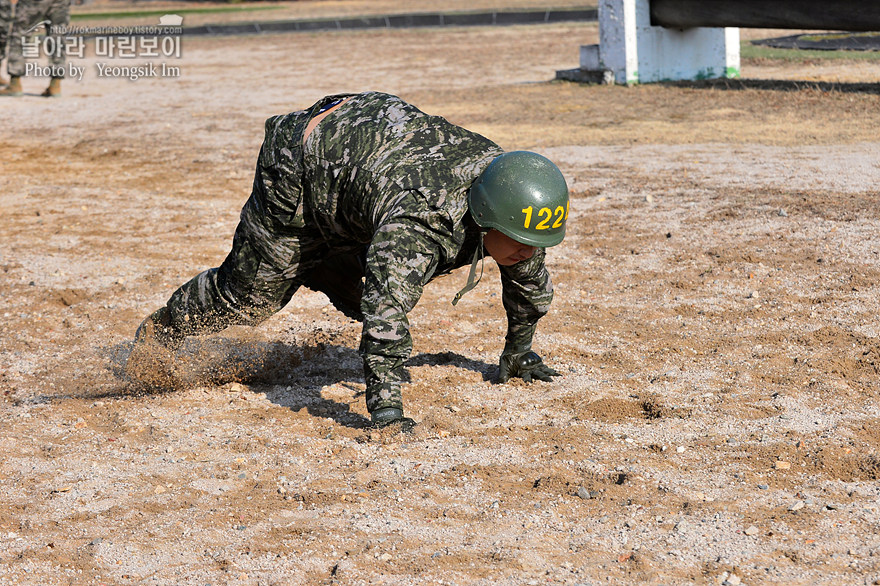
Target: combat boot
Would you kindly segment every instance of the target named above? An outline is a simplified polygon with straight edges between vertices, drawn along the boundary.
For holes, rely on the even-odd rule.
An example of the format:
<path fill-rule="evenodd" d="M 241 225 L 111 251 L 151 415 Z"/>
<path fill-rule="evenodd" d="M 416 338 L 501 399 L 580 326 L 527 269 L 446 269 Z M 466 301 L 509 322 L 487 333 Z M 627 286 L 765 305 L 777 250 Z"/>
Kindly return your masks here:
<path fill-rule="evenodd" d="M 179 387 L 181 379 L 175 357 L 175 352 L 184 337 L 175 334 L 170 326 L 169 313 L 165 306 L 146 318 L 137 329 L 133 347 L 127 359 L 124 370 L 130 380 L 152 390 L 172 390 Z"/>
<path fill-rule="evenodd" d="M 170 326 L 170 313 L 167 307 L 163 306 L 145 319 L 140 325 L 136 331 L 134 341 L 136 345 L 158 345 L 168 350 L 175 351 L 179 348 L 183 340 L 183 336 L 176 332 L 176 330 Z"/>
<path fill-rule="evenodd" d="M 50 84 L 47 88 L 41 95 L 44 97 L 50 97 L 55 98 L 61 96 L 61 78 L 53 77 L 50 82 Z"/>
<path fill-rule="evenodd" d="M 13 97 L 18 97 L 23 95 L 23 89 L 21 83 L 21 78 L 18 76 L 11 76 L 8 85 L 5 90 L 0 90 L 0 96 Z"/>
<path fill-rule="evenodd" d="M 410 433 L 417 424 L 412 418 L 404 417 L 402 409 L 393 407 L 388 407 L 375 410 L 371 414 L 371 422 L 374 429 L 380 429 L 399 424 L 401 432 Z"/>

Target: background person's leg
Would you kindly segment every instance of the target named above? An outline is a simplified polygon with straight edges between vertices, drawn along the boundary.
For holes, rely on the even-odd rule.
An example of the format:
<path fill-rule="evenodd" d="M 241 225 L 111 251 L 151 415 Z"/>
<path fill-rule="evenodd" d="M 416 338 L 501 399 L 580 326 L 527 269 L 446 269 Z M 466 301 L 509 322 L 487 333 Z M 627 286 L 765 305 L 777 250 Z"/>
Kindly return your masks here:
<path fill-rule="evenodd" d="M 66 50 L 64 37 L 60 35 L 52 35 L 54 42 L 53 52 L 49 56 L 49 62 L 53 72 L 50 83 L 42 95 L 46 97 L 61 97 L 61 80 L 65 77 L 66 67 Z M 70 0 L 53 0 L 47 10 L 46 19 L 50 21 L 52 27 L 66 27 L 69 23 Z"/>
<path fill-rule="evenodd" d="M 0 0 L 0 64 L 6 56 L 6 52 L 13 18 L 13 10 L 10 0 Z M 6 86 L 8 82 L 0 75 L 0 86 Z"/>

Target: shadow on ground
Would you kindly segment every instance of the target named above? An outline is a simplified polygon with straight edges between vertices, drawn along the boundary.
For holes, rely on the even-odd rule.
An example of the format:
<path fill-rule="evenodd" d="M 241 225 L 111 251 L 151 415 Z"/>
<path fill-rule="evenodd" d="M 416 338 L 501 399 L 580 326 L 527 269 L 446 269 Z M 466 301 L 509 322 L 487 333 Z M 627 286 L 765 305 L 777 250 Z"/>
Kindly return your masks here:
<path fill-rule="evenodd" d="M 343 426 L 360 429 L 370 426 L 370 420 L 352 410 L 352 404 L 327 398 L 321 394 L 326 387 L 338 385 L 351 390 L 353 401 L 362 401 L 365 392 L 361 358 L 356 350 L 341 345 L 323 344 L 298 346 L 279 342 L 249 341 L 220 337 L 190 338 L 169 363 L 159 359 L 149 364 L 148 369 L 163 369 L 162 377 L 148 376 L 144 379 L 133 378 L 128 364 L 133 348 L 132 342 L 114 345 L 102 350 L 107 362 L 103 373 L 92 373 L 87 384 L 83 384 L 83 373 L 69 380 L 62 378 L 56 379 L 53 391 L 30 397 L 26 403 L 41 404 L 71 399 L 90 400 L 137 398 L 174 392 L 196 387 L 219 386 L 235 383 L 246 385 L 250 391 L 264 394 L 271 403 L 296 411 L 306 409 L 312 416 L 328 418 Z M 419 353 L 406 362 L 407 367 L 432 366 L 452 366 L 480 373 L 484 380 L 492 380 L 498 367 L 453 352 Z"/>
<path fill-rule="evenodd" d="M 860 83 L 824 82 L 793 80 L 735 79 L 713 79 L 710 80 L 663 82 L 668 87 L 699 89 L 728 90 L 760 90 L 796 92 L 806 90 L 816 90 L 826 92 L 855 93 L 874 95 L 880 95 L 880 83 Z"/>

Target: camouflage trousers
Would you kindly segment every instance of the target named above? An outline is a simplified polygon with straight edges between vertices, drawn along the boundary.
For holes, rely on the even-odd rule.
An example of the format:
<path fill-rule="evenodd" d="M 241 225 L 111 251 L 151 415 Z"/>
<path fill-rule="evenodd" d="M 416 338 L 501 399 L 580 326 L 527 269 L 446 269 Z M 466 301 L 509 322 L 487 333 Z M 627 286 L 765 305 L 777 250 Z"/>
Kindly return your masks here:
<path fill-rule="evenodd" d="M 0 62 L 6 55 L 6 51 L 8 44 L 9 35 L 13 17 L 12 6 L 10 0 L 0 0 Z"/>
<path fill-rule="evenodd" d="M 15 10 L 9 42 L 9 56 L 7 68 L 9 75 L 21 77 L 26 73 L 23 44 L 27 36 L 32 33 L 31 29 L 43 21 L 48 21 L 45 27 L 58 26 L 65 26 L 69 24 L 69 16 L 70 0 L 18 0 Z M 63 36 L 54 36 L 51 42 L 40 43 L 41 51 L 45 49 L 50 51 L 49 60 L 54 72 L 53 77 L 63 77 L 66 65 L 66 56 Z"/>
<path fill-rule="evenodd" d="M 360 308 L 364 270 L 362 262 L 367 245 L 352 244 L 327 234 L 307 220 L 308 206 L 303 204 L 302 132 L 311 116 L 311 112 L 295 112 L 286 116 L 301 116 L 301 121 L 292 125 L 295 130 L 282 145 L 269 144 L 268 136 L 262 147 L 251 194 L 242 210 L 230 252 L 220 266 L 204 271 L 177 289 L 166 304 L 169 310 L 171 328 L 181 336 L 206 334 L 220 331 L 231 325 L 255 325 L 282 309 L 301 285 L 324 292 L 338 309 L 350 318 L 364 320 Z M 368 380 L 366 402 L 369 411 L 385 407 L 402 407 L 401 393 L 397 385 L 391 393 L 383 389 L 371 389 Z M 272 149 L 284 149 L 283 164 L 274 164 L 283 157 L 276 157 Z"/>

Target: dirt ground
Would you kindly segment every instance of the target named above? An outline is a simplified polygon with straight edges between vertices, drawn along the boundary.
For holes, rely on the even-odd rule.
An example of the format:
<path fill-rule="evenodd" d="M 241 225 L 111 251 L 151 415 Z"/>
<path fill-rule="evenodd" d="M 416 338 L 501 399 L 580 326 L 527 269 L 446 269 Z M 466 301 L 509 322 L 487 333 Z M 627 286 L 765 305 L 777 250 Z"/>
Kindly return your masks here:
<path fill-rule="evenodd" d="M 95 54 L 75 61 L 88 69 L 83 81 L 66 80 L 62 100 L 39 99 L 46 79 L 25 78 L 25 98 L 3 100 L 0 142 L 0 430 L 0 584 L 257 584 L 880 584 L 880 302 L 880 141 L 880 68 L 863 62 L 743 63 L 744 81 L 627 87 L 587 86 L 551 81 L 556 70 L 577 66 L 578 45 L 597 41 L 595 23 L 502 28 L 432 29 L 183 39 L 179 77 L 98 77 Z M 223 259 L 249 188 L 265 117 L 308 106 L 324 93 L 387 90 L 514 149 L 535 149 L 559 163 L 573 192 L 568 237 L 547 255 L 557 294 L 551 311 L 540 324 L 534 348 L 565 375 L 553 383 L 494 383 L 505 324 L 496 267 L 454 309 L 449 302 L 467 278 L 463 270 L 431 283 L 411 317 L 415 346 L 404 396 L 409 415 L 421 422 L 412 437 L 368 430 L 358 349 L 359 326 L 335 311 L 322 294 L 301 290 L 286 309 L 259 326 L 187 341 L 178 358 L 183 382 L 177 391 L 146 393 L 122 374 L 135 327 L 185 280 Z"/>

